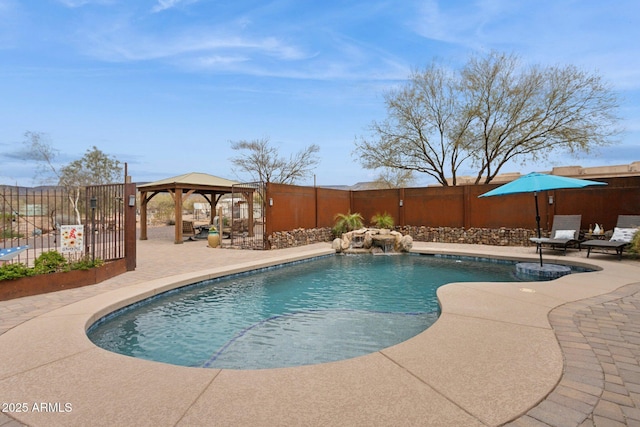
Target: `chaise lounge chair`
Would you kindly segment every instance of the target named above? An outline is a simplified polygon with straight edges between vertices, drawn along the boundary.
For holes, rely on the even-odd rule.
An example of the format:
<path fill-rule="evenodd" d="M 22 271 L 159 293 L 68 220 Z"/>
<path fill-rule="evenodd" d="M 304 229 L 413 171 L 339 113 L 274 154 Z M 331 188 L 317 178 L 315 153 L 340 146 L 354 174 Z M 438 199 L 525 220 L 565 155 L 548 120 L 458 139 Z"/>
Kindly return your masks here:
<path fill-rule="evenodd" d="M 550 246 L 553 250 L 562 250 L 566 255 L 566 251 L 569 246 L 575 246 L 580 247 L 580 239 L 581 215 L 554 215 L 553 224 L 550 236 L 549 238 L 530 238 L 531 242 L 536 243 L 536 253 L 541 250 L 542 245 Z"/>
<path fill-rule="evenodd" d="M 618 259 L 621 260 L 623 251 L 628 247 L 635 233 L 637 233 L 640 227 L 640 215 L 619 215 L 613 234 L 609 240 L 589 240 L 582 243 L 581 245 L 587 248 L 587 257 L 589 257 L 590 253 L 593 248 L 599 248 L 604 250 L 613 249 L 618 256 Z"/>

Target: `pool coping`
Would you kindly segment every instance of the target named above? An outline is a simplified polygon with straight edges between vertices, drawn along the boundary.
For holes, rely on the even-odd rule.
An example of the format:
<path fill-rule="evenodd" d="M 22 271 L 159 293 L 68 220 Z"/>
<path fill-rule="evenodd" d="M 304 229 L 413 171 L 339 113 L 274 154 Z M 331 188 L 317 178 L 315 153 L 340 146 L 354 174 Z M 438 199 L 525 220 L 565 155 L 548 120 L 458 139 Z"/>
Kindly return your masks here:
<path fill-rule="evenodd" d="M 551 282 L 503 283 L 453 283 L 438 289 L 443 314 L 433 326 L 412 339 L 370 355 L 321 365 L 250 371 L 190 368 L 145 361 L 111 353 L 94 346 L 84 334 L 89 325 L 109 312 L 143 298 L 192 282 L 334 252 L 326 247 L 256 262 L 251 261 L 133 284 L 45 313 L 0 335 L 0 370 L 0 396 L 11 396 L 11 401 L 28 403 L 29 411 L 10 415 L 28 425 L 193 425 L 356 424 L 387 425 L 402 420 L 403 424 L 456 425 L 500 425 L 522 415 L 552 391 L 562 375 L 563 356 L 548 319 L 550 310 L 568 303 L 614 291 L 638 280 L 638 266 L 607 260 L 545 256 L 548 261 L 601 268 L 598 272 L 573 274 Z M 414 252 L 499 258 L 529 261 L 537 259 L 535 255 L 492 253 L 490 248 L 438 249 L 426 244 L 414 244 Z M 34 412 L 32 404 L 47 402 L 51 411 Z M 65 412 L 67 402 L 73 408 Z"/>

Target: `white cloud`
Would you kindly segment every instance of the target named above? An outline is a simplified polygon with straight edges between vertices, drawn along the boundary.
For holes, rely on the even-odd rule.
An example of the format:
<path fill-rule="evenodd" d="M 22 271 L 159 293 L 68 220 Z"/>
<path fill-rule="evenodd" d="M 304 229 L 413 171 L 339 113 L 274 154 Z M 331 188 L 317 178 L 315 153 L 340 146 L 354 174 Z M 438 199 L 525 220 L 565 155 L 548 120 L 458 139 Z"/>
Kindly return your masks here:
<path fill-rule="evenodd" d="M 117 0 L 56 0 L 61 4 L 69 8 L 77 8 L 88 5 L 92 4 L 103 5 L 107 5 L 112 4 Z"/>
<path fill-rule="evenodd" d="M 246 62 L 250 60 L 250 58 L 246 56 L 236 55 L 231 56 L 213 55 L 208 56 L 204 56 L 196 59 L 194 63 L 197 67 L 206 68 L 214 68 L 227 67 L 236 64 Z"/>
<path fill-rule="evenodd" d="M 192 56 L 197 57 L 239 57 L 249 58 L 261 55 L 287 61 L 292 61 L 305 58 L 310 56 L 297 46 L 288 44 L 274 37 L 247 37 L 239 35 L 229 34 L 208 33 L 204 31 L 197 31 L 187 34 L 155 36 L 141 35 L 126 30 L 112 33 L 107 32 L 100 35 L 95 35 L 92 51 L 102 59 L 116 62 L 129 61 L 140 61 Z"/>
<path fill-rule="evenodd" d="M 412 23 L 414 30 L 423 37 L 437 41 L 455 44 L 467 47 L 480 47 L 485 42 L 483 32 L 485 26 L 506 13 L 507 10 L 511 8 L 510 4 L 502 1 L 483 1 L 472 3 L 444 2 L 436 0 L 428 0 L 417 7 L 417 14 Z"/>
<path fill-rule="evenodd" d="M 182 4 L 186 5 L 198 2 L 200 0 L 157 0 L 157 4 L 152 8 L 152 12 L 156 13 L 159 12 L 170 9 Z"/>
<path fill-rule="evenodd" d="M 616 88 L 623 90 L 640 88 L 640 46 L 636 42 L 640 37 L 640 27 L 634 17 L 640 13 L 640 5 L 634 0 L 623 0 L 615 4 L 601 3 L 590 3 L 588 8 L 572 0 L 562 0 L 530 2 L 517 2 L 502 0 L 479 0 L 475 2 L 447 2 L 440 0 L 429 0 L 419 6 L 417 16 L 412 25 L 413 30 L 423 37 L 436 41 L 448 43 L 453 48 L 460 47 L 477 51 L 496 50 L 518 53 L 526 62 L 545 64 L 573 64 L 590 71 L 597 71 L 613 82 Z"/>
<path fill-rule="evenodd" d="M 320 79 L 339 78 L 394 79 L 407 77 L 409 68 L 402 60 L 371 45 L 338 34 L 325 35 L 320 46 L 308 47 L 288 42 L 292 35 L 284 37 L 255 34 L 249 35 L 237 28 L 224 29 L 190 28 L 172 33 L 153 34 L 139 32 L 124 19 L 82 38 L 83 42 L 90 41 L 85 47 L 87 53 L 101 60 L 113 62 L 162 61 L 177 67 L 194 71 L 230 71 L 251 75 Z M 307 44 L 314 44 L 307 40 L 302 40 Z"/>

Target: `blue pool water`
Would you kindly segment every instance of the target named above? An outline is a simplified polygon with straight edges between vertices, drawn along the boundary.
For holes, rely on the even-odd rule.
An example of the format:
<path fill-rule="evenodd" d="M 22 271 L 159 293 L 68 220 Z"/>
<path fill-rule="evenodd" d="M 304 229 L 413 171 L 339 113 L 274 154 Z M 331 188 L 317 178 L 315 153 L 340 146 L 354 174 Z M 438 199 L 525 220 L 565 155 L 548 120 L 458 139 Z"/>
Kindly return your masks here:
<path fill-rule="evenodd" d="M 436 321 L 439 311 L 435 290 L 445 283 L 477 281 L 518 281 L 513 264 L 417 255 L 385 256 L 360 255 L 356 256 L 329 256 L 306 262 L 204 282 L 164 294 L 123 309 L 99 321 L 89 329 L 88 336 L 96 345 L 121 354 L 179 365 L 217 368 L 256 369 L 306 365 L 340 360 L 370 353 L 404 341 L 423 331 Z"/>

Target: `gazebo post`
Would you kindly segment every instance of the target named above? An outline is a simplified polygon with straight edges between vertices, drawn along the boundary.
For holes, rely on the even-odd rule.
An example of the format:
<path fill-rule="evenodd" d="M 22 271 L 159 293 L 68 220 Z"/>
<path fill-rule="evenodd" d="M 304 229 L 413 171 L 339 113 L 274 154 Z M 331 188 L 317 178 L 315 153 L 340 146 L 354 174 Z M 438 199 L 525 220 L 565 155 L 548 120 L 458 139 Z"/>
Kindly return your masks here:
<path fill-rule="evenodd" d="M 209 199 L 210 207 L 210 215 L 209 224 L 218 227 L 214 224 L 214 220 L 216 213 L 216 209 L 217 201 L 216 194 L 217 193 L 213 192 L 210 195 L 210 201 Z"/>
<path fill-rule="evenodd" d="M 140 212 L 140 240 L 148 240 L 147 233 L 147 206 L 148 208 L 147 191 L 140 191 L 140 201 L 141 205 Z"/>
<path fill-rule="evenodd" d="M 182 188 L 176 188 L 174 193 L 171 194 L 174 196 L 175 216 L 175 237 L 174 244 L 183 244 L 182 215 Z"/>

